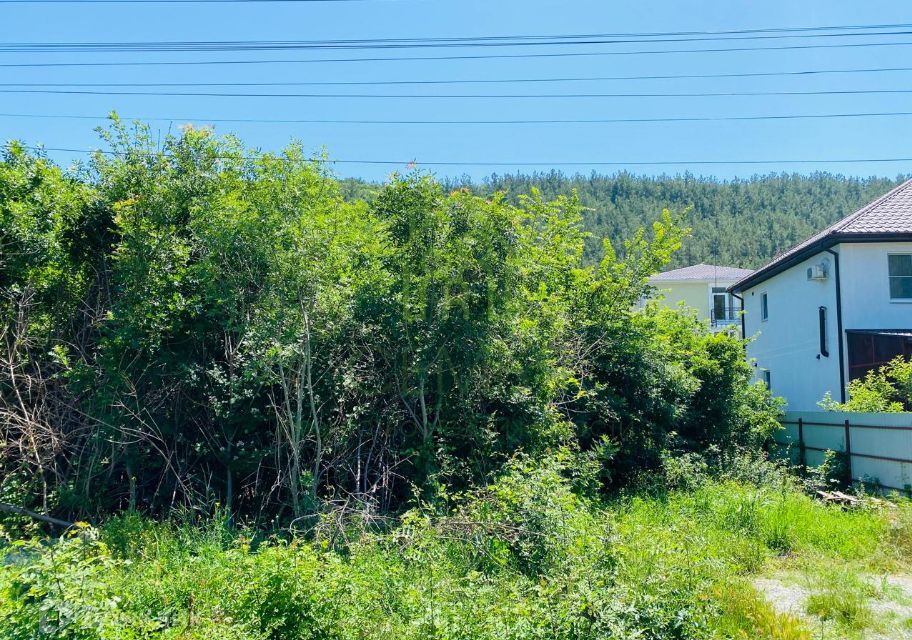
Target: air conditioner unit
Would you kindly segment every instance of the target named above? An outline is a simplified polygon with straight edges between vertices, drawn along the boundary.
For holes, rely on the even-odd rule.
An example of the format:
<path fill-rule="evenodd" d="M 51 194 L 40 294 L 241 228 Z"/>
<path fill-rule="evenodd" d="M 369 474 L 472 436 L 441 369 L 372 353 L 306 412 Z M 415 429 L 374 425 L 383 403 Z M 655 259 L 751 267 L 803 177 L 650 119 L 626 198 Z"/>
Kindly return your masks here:
<path fill-rule="evenodd" d="M 807 280 L 812 281 L 819 281 L 826 280 L 828 275 L 827 265 L 822 263 L 807 268 Z"/>

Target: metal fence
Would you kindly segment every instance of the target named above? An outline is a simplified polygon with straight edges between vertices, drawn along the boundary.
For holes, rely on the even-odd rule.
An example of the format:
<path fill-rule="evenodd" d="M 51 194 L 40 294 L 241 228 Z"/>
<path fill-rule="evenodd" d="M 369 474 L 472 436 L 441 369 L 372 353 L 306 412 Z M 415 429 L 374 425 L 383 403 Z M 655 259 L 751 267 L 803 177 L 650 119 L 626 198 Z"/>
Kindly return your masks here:
<path fill-rule="evenodd" d="M 794 465 L 814 467 L 822 463 L 826 451 L 830 450 L 845 453 L 852 479 L 875 484 L 886 490 L 912 492 L 912 413 L 858 413 L 817 411 L 819 412 L 787 412 L 782 421 L 783 429 L 774 436 L 784 455 L 788 455 Z"/>

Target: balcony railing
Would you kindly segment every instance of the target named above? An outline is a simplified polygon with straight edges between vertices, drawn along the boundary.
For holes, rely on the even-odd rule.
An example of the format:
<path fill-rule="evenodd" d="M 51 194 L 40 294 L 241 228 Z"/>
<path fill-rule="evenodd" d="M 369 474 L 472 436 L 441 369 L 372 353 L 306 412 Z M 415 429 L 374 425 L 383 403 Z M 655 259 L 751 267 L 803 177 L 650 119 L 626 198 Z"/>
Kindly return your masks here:
<path fill-rule="evenodd" d="M 729 306 L 720 308 L 715 307 L 710 310 L 711 325 L 715 327 L 723 326 L 735 323 L 739 321 L 741 309 L 735 306 Z"/>

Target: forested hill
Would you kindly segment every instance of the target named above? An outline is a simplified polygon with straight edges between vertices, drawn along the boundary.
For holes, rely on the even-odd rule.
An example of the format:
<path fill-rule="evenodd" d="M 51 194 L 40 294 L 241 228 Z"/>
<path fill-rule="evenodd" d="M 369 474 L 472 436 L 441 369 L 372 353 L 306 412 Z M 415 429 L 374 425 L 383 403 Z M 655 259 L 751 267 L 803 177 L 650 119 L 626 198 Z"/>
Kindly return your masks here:
<path fill-rule="evenodd" d="M 587 260 L 601 258 L 601 238 L 608 237 L 617 246 L 637 228 L 650 223 L 663 208 L 682 210 L 691 206 L 688 220 L 694 234 L 676 255 L 672 267 L 703 262 L 751 268 L 760 266 L 777 254 L 896 186 L 903 178 L 851 178 L 825 173 L 808 175 L 772 174 L 740 180 L 724 181 L 685 174 L 678 176 L 644 177 L 621 173 L 612 175 L 570 176 L 553 172 L 496 176 L 474 184 L 464 181 L 449 182 L 448 188 L 467 186 L 479 193 L 502 191 L 515 198 L 536 186 L 547 200 L 576 189 L 582 202 L 589 210 L 585 216 L 585 226 L 593 235 L 587 246 Z"/>

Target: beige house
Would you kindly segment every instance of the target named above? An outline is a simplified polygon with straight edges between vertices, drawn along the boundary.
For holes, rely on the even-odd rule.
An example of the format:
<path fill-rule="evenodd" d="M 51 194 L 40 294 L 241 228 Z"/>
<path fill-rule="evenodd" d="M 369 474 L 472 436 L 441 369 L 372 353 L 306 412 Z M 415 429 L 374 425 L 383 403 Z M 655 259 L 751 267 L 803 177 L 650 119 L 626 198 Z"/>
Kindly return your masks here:
<path fill-rule="evenodd" d="M 676 308 L 682 304 L 695 310 L 699 318 L 709 321 L 713 328 L 720 329 L 740 323 L 741 302 L 726 290 L 735 283 L 751 274 L 751 270 L 702 263 L 657 274 L 649 279 L 649 283 L 654 288 L 653 297 L 665 306 Z"/>

